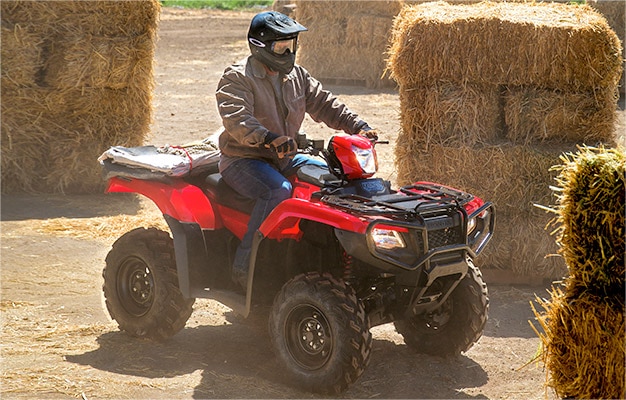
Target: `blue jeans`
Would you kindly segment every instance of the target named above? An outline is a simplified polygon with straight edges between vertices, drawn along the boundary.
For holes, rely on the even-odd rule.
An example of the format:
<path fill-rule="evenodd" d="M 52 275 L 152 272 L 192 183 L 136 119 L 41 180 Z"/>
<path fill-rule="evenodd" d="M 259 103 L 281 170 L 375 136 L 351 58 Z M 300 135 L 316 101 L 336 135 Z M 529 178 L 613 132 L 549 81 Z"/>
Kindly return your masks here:
<path fill-rule="evenodd" d="M 230 187 L 244 196 L 256 200 L 248 225 L 248 229 L 237 249 L 232 269 L 248 273 L 253 237 L 265 219 L 279 203 L 291 197 L 292 191 L 292 184 L 287 178 L 296 173 L 301 166 L 312 165 L 327 166 L 324 162 L 298 153 L 284 169 L 280 170 L 265 161 L 255 159 L 243 158 L 236 161 L 221 173 L 223 179 Z"/>

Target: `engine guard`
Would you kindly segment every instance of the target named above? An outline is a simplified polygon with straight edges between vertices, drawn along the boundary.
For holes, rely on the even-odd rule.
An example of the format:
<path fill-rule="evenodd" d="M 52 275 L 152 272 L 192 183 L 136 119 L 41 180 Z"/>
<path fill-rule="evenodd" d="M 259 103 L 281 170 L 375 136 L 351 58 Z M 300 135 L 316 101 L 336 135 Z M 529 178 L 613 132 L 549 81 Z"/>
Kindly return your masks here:
<path fill-rule="evenodd" d="M 461 261 L 459 262 L 440 265 L 432 264 L 429 270 L 423 270 L 426 277 L 426 283 L 423 287 L 416 289 L 406 312 L 408 317 L 429 312 L 436 309 L 442 305 L 448 298 L 468 272 L 468 265 L 467 261 Z M 437 279 L 444 278 L 456 277 L 453 279 L 448 279 L 444 284 L 443 290 L 435 294 L 426 294 Z"/>

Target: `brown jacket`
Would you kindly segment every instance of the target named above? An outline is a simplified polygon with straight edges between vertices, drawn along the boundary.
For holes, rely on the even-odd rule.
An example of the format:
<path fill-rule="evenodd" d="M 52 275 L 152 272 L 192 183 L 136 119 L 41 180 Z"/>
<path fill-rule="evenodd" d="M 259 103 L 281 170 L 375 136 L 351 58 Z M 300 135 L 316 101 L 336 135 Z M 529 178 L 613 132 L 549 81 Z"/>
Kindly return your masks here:
<path fill-rule="evenodd" d="M 222 154 L 220 165 L 222 171 L 236 158 L 254 158 L 263 159 L 282 167 L 287 160 L 278 160 L 272 152 L 262 145 L 268 131 L 281 135 L 286 135 L 295 138 L 307 112 L 315 122 L 323 122 L 331 128 L 343 131 L 350 134 L 358 133 L 367 124 L 328 91 L 322 89 L 322 85 L 302 67 L 297 65 L 289 74 L 280 76 L 284 104 L 287 110 L 286 116 L 282 107 L 279 103 L 269 76 L 263 64 L 251 56 L 239 63 L 228 67 L 223 74 L 218 86 L 216 94 L 218 109 L 223 121 L 224 130 L 219 139 L 219 144 Z"/>

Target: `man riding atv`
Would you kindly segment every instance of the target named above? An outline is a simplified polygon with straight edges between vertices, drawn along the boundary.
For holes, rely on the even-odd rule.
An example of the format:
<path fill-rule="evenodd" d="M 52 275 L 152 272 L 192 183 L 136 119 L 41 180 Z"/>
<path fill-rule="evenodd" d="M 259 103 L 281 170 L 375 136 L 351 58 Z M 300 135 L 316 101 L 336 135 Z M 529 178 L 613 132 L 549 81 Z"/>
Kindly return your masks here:
<path fill-rule="evenodd" d="M 212 141 L 202 143 L 212 149 L 203 154 L 194 146 L 174 146 L 177 155 L 153 146 L 127 149 L 114 148 L 114 154 L 100 157 L 108 178 L 107 192 L 138 193 L 152 200 L 161 211 L 169 229 L 136 227 L 116 240 L 106 258 L 103 289 L 107 309 L 122 331 L 143 339 L 166 340 L 184 328 L 196 298 L 209 298 L 224 304 L 243 317 L 268 311 L 268 334 L 278 359 L 293 383 L 309 391 L 333 395 L 344 391 L 362 375 L 372 356 L 372 327 L 392 322 L 408 347 L 419 353 L 452 357 L 471 348 L 483 334 L 489 309 L 488 290 L 474 261 L 491 239 L 496 217 L 493 204 L 466 192 L 438 183 L 419 181 L 394 189 L 389 181 L 377 177 L 376 132 L 328 92 L 302 68 L 293 63 L 297 36 L 305 28 L 283 15 L 271 12 L 254 16 L 248 37 L 253 56 L 225 70 L 216 95 L 225 130 L 219 138 L 219 156 Z M 311 140 L 296 134 L 306 113 L 333 128 L 345 131 L 327 140 Z M 171 165 L 172 157 L 188 166 L 181 174 L 177 167 L 161 168 L 161 164 Z M 416 380 L 428 375 L 428 365 L 415 370 Z M 145 155 L 149 161 L 147 168 L 135 166 Z"/>
<path fill-rule="evenodd" d="M 218 85 L 216 94 L 218 107 L 223 123 L 224 130 L 219 139 L 221 154 L 219 170 L 225 182 L 236 191 L 245 197 L 256 200 L 249 222 L 248 229 L 237 250 L 233 265 L 232 279 L 244 288 L 246 284 L 253 236 L 265 219 L 278 204 L 291 196 L 292 187 L 288 177 L 294 174 L 302 165 L 323 165 L 321 161 L 301 154 L 294 155 L 296 148 L 295 139 L 307 112 L 315 121 L 322 121 L 331 128 L 351 134 L 360 134 L 370 138 L 377 138 L 377 132 L 361 119 L 328 91 L 302 67 L 295 64 L 298 34 L 308 29 L 286 15 L 273 11 L 258 13 L 252 20 L 248 32 L 248 43 L 252 55 L 226 69 Z"/>

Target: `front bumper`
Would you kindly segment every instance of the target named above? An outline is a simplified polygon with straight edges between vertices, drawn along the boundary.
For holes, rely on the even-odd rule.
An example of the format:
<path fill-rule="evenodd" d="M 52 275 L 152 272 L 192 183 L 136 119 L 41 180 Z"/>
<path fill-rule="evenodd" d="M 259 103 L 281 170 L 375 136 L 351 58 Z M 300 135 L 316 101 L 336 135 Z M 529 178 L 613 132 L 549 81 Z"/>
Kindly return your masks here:
<path fill-rule="evenodd" d="M 463 214 L 451 215 L 408 222 L 395 220 L 381 219 L 375 219 L 369 225 L 365 234 L 336 229 L 336 236 L 346 251 L 351 255 L 370 265 L 388 272 L 397 272 L 399 268 L 406 271 L 414 271 L 423 266 L 426 273 L 433 273 L 435 266 L 441 266 L 463 262 L 469 256 L 474 257 L 482 251 L 490 240 L 492 236 L 495 223 L 495 211 L 492 203 L 487 203 L 469 215 Z M 388 230 L 396 230 L 401 235 L 404 246 L 390 249 L 378 247 L 373 238 L 372 231 L 382 228 Z M 473 230 L 468 234 L 468 221 L 472 221 Z"/>
<path fill-rule="evenodd" d="M 364 234 L 339 229 L 335 229 L 336 236 L 346 252 L 353 257 L 389 276 L 393 275 L 399 302 L 397 312 L 408 317 L 431 311 L 443 304 L 456 287 L 467 276 L 471 259 L 483 250 L 492 237 L 495 221 L 495 209 L 491 203 L 487 203 L 468 215 L 462 211 L 455 215 L 449 214 L 443 217 L 429 218 L 409 222 L 385 219 L 372 220 Z M 402 246 L 391 247 L 378 245 L 372 236 L 373 229 L 396 230 L 401 237 Z M 468 235 L 468 222 L 473 220 L 472 227 Z"/>

